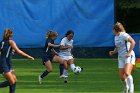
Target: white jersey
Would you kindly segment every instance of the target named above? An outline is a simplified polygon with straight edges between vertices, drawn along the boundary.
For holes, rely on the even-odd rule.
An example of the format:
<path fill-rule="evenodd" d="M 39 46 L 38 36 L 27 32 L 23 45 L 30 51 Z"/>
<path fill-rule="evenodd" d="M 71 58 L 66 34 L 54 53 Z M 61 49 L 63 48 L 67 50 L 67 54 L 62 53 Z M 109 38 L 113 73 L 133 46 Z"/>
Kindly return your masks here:
<path fill-rule="evenodd" d="M 118 55 L 119 57 L 123 57 L 126 56 L 126 55 L 130 48 L 130 44 L 131 45 L 129 41 L 128 43 L 128 38 L 131 36 L 125 32 L 120 32 L 120 35 L 119 36 L 115 36 L 115 46 L 117 47 L 118 51 Z M 131 55 L 135 55 L 133 50 L 132 49 Z"/>
<path fill-rule="evenodd" d="M 68 37 L 64 37 L 61 41 L 60 45 L 67 46 L 73 46 L 73 40 L 70 40 L 70 41 L 66 38 Z M 71 49 L 70 48 L 65 50 L 60 50 L 59 55 L 62 56 L 71 56 Z"/>

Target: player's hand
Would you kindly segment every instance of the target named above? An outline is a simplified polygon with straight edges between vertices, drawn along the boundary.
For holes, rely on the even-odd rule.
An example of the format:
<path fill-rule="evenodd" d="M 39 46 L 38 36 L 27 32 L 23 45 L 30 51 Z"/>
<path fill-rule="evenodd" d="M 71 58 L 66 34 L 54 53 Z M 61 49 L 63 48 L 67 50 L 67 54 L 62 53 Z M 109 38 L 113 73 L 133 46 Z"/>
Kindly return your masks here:
<path fill-rule="evenodd" d="M 109 55 L 112 56 L 114 53 L 114 51 L 109 51 Z"/>
<path fill-rule="evenodd" d="M 14 55 L 15 54 L 15 50 L 13 48 L 12 50 L 12 54 Z"/>
<path fill-rule="evenodd" d="M 74 55 L 72 54 L 71 55 L 74 59 Z"/>
<path fill-rule="evenodd" d="M 129 53 L 127 53 L 126 58 L 130 57 L 131 54 Z"/>
<path fill-rule="evenodd" d="M 73 46 L 68 46 L 68 48 L 73 49 Z"/>
<path fill-rule="evenodd" d="M 29 56 L 28 58 L 32 60 L 34 60 L 34 57 Z"/>

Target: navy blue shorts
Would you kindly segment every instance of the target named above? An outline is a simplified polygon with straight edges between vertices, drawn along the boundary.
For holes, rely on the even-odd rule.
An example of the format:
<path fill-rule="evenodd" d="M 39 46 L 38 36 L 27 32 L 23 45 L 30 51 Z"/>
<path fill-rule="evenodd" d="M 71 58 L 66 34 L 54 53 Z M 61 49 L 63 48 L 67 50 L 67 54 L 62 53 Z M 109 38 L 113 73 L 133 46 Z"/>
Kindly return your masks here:
<path fill-rule="evenodd" d="M 46 62 L 51 61 L 52 63 L 53 59 L 53 57 L 56 55 L 47 55 L 43 57 L 42 60 L 44 66 Z"/>
<path fill-rule="evenodd" d="M 0 74 L 2 74 L 13 71 L 13 68 L 11 67 L 7 67 L 9 66 L 0 68 Z"/>
<path fill-rule="evenodd" d="M 0 74 L 5 74 L 3 73 L 11 72 L 13 70 L 12 66 L 9 65 L 9 66 L 6 64 L 11 61 L 6 59 L 7 58 L 3 58 L 1 59 L 0 60 Z M 8 61 L 9 62 L 7 62 L 7 61 Z"/>

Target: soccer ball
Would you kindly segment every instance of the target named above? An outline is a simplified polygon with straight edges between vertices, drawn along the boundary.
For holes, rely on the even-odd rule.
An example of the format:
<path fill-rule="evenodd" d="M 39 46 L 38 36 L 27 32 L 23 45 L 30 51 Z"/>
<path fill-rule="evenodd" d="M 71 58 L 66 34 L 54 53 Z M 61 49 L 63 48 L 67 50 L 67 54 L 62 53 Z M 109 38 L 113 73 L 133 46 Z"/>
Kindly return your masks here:
<path fill-rule="evenodd" d="M 75 67 L 73 72 L 76 74 L 80 74 L 81 70 L 82 69 L 78 66 Z"/>

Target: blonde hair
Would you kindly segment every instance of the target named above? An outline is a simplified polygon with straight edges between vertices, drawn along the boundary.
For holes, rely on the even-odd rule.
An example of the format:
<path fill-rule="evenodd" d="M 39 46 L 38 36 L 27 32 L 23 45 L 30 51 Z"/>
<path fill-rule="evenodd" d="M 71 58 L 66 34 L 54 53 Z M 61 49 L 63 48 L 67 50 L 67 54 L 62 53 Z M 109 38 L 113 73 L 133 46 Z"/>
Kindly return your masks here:
<path fill-rule="evenodd" d="M 58 36 L 58 33 L 54 31 L 50 30 L 46 33 L 46 38 L 50 38 L 54 36 Z"/>
<path fill-rule="evenodd" d="M 113 28 L 113 30 L 115 30 L 117 32 L 125 32 L 125 29 L 123 25 L 121 24 L 123 23 L 117 22 Z"/>
<path fill-rule="evenodd" d="M 6 28 L 4 33 L 3 40 L 1 41 L 3 41 L 7 40 L 11 38 L 13 33 L 12 34 L 12 30 L 10 28 Z"/>

